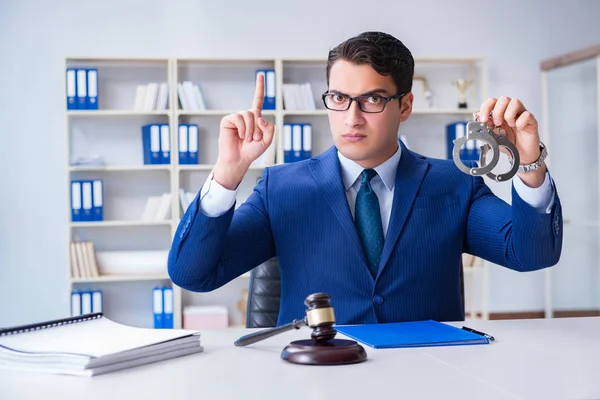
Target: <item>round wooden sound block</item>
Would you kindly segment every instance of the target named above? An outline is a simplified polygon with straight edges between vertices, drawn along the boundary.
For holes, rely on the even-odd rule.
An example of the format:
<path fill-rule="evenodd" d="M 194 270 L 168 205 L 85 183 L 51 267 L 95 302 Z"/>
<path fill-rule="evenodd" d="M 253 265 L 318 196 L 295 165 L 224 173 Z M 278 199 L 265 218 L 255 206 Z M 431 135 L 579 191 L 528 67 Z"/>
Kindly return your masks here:
<path fill-rule="evenodd" d="M 284 348 L 281 355 L 282 359 L 295 364 L 314 365 L 338 365 L 358 363 L 365 361 L 368 357 L 363 347 L 354 341 L 341 339 L 333 339 L 321 342 L 309 339 L 305 340 L 294 341 Z"/>

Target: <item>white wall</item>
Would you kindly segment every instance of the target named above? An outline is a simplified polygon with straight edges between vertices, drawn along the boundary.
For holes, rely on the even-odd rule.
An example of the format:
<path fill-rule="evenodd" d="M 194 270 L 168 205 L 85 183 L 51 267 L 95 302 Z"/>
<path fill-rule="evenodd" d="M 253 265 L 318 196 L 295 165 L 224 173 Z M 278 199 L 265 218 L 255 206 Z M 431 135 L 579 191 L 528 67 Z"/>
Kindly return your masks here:
<path fill-rule="evenodd" d="M 402 39 L 415 56 L 444 55 L 483 55 L 489 62 L 489 95 L 505 94 L 520 98 L 535 115 L 541 114 L 539 61 L 546 58 L 600 42 L 600 28 L 596 20 L 600 12 L 600 1 L 524 1 L 510 0 L 500 2 L 465 0 L 412 1 L 384 0 L 368 4 L 351 0 L 290 2 L 267 0 L 260 1 L 124 0 L 89 1 L 3 0 L 0 5 L 0 137 L 4 145 L 0 146 L 0 326 L 63 316 L 68 311 L 67 286 L 67 223 L 64 210 L 67 203 L 64 98 L 63 80 L 65 56 L 160 57 L 325 57 L 329 49 L 343 40 L 364 30 L 383 30 Z M 519 274 L 495 268 L 490 274 L 491 311 L 543 309 L 543 273 Z M 562 191 L 568 188 L 568 182 L 558 182 Z"/>

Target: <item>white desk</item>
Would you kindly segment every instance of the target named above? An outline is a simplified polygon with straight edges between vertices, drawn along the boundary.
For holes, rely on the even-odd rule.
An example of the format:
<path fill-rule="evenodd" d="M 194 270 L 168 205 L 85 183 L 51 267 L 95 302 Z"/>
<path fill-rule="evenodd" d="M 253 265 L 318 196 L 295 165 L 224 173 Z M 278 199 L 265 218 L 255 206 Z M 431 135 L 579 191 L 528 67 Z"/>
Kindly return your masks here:
<path fill-rule="evenodd" d="M 374 400 L 380 398 L 407 399 L 600 399 L 600 318 L 572 318 L 568 319 L 493 321 L 469 321 L 466 325 L 494 335 L 497 341 L 489 345 L 376 350 L 365 346 L 369 358 L 365 363 L 343 366 L 299 366 L 280 360 L 281 351 L 290 341 L 310 337 L 310 328 L 285 333 L 244 348 L 234 347 L 233 341 L 249 331 L 241 329 L 204 332 L 202 337 L 203 353 L 90 378 L 0 371 L 0 400 L 46 398 L 87 400 L 100 399 L 195 399 L 363 399 Z"/>

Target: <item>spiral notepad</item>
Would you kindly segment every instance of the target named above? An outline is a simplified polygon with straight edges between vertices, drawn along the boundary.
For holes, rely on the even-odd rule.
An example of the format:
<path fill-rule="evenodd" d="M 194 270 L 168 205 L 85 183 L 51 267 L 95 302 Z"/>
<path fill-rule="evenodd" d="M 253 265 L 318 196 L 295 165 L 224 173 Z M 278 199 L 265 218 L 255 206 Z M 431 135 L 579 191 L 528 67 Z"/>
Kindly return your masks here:
<path fill-rule="evenodd" d="M 0 330 L 0 368 L 80 375 L 90 376 L 154 362 L 202 351 L 199 332 L 189 330 L 157 329 L 140 328 L 123 325 L 110 320 L 100 313 L 43 322 Z"/>

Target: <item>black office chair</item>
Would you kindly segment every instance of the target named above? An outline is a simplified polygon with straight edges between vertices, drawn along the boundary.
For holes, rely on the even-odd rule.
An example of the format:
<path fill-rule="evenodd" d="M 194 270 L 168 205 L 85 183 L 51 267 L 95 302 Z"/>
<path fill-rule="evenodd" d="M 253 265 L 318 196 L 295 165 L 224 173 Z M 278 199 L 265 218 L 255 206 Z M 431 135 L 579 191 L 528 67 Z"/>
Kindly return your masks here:
<path fill-rule="evenodd" d="M 275 257 L 262 264 L 252 270 L 250 276 L 246 315 L 246 328 L 266 328 L 276 326 L 279 314 L 281 286 L 279 268 L 277 258 Z M 460 285 L 463 311 L 465 307 L 463 268 L 461 260 L 460 275 Z"/>
<path fill-rule="evenodd" d="M 280 301 L 281 285 L 279 268 L 277 258 L 274 257 L 253 269 L 250 274 L 246 315 L 246 328 L 263 328 L 276 326 L 278 318 L 280 306 Z"/>

